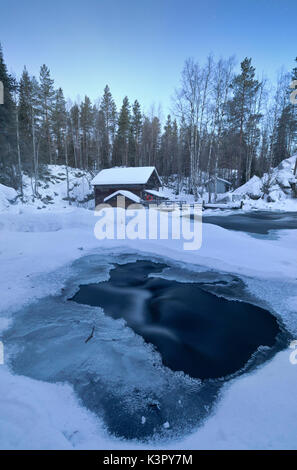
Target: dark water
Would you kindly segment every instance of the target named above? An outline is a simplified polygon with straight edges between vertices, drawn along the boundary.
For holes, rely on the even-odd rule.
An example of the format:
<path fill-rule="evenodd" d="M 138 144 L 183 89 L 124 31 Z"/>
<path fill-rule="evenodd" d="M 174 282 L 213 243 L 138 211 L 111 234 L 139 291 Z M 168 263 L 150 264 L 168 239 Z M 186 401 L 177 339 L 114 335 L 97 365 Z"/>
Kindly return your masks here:
<path fill-rule="evenodd" d="M 241 214 L 232 214 L 223 216 L 209 215 L 203 215 L 203 222 L 218 225 L 224 228 L 232 230 L 243 231 L 249 233 L 267 235 L 271 230 L 292 229 L 297 229 L 297 213 L 257 211 Z"/>
<path fill-rule="evenodd" d="M 272 347 L 280 330 L 276 318 L 266 310 L 244 302 L 226 300 L 204 290 L 196 283 L 185 283 L 148 276 L 152 273 L 160 272 L 164 266 L 145 261 L 139 261 L 117 266 L 111 270 L 109 281 L 95 284 L 81 285 L 79 290 L 71 300 L 84 304 L 103 307 L 105 313 L 114 318 L 124 318 L 128 325 L 148 342 L 153 344 L 161 354 L 163 364 L 175 371 L 182 371 L 192 377 L 201 379 L 222 377 L 236 372 L 244 366 L 260 345 Z"/>

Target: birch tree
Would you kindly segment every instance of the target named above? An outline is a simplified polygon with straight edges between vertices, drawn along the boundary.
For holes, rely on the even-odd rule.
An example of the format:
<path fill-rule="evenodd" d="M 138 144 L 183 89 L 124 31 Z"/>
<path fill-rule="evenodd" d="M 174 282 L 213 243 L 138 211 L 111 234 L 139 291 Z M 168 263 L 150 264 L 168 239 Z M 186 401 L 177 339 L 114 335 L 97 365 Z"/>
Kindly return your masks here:
<path fill-rule="evenodd" d="M 213 157 L 214 189 L 215 187 L 214 198 L 216 202 L 217 196 L 217 189 L 218 167 L 219 161 L 221 140 L 226 110 L 226 105 L 229 99 L 230 93 L 230 86 L 233 76 L 233 71 L 235 63 L 234 57 L 231 57 L 227 60 L 220 59 L 215 66 L 212 81 L 212 96 L 213 104 L 212 109 L 213 109 L 211 121 L 211 128 L 208 161 L 208 166 L 207 170 L 209 180 L 210 178 L 210 172 L 212 156 L 215 140 L 216 144 L 215 151 Z"/>

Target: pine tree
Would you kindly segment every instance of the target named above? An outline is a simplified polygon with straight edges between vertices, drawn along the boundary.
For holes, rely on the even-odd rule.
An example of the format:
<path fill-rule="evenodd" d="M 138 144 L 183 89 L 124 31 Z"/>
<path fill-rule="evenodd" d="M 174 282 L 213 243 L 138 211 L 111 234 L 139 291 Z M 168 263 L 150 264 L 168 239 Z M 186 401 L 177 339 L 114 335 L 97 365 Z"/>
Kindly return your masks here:
<path fill-rule="evenodd" d="M 18 175 L 16 169 L 17 158 L 16 149 L 16 131 L 15 108 L 15 104 L 13 98 L 13 94 L 16 90 L 16 84 L 14 79 L 8 74 L 6 65 L 4 61 L 1 45 L 0 46 L 0 80 L 3 84 L 4 96 L 4 102 L 0 106 L 0 180 L 3 184 L 18 187 L 19 181 Z"/>
<path fill-rule="evenodd" d="M 80 111 L 79 106 L 76 104 L 71 107 L 70 112 L 70 124 L 72 140 L 73 154 L 73 164 L 75 168 L 79 167 L 82 168 L 82 158 L 80 138 Z"/>
<path fill-rule="evenodd" d="M 53 85 L 54 81 L 50 76 L 50 70 L 45 64 L 40 67 L 40 73 L 39 100 L 40 112 L 42 119 L 40 147 L 40 154 L 41 160 L 45 163 L 53 164 L 53 157 L 51 137 L 51 121 L 53 109 L 53 105 L 55 93 Z"/>
<path fill-rule="evenodd" d="M 294 117 L 293 110 L 291 105 L 287 105 L 283 110 L 281 115 L 278 120 L 276 132 L 276 140 L 274 144 L 274 165 L 278 165 L 282 160 L 290 156 L 289 147 L 289 140 L 291 132 L 291 128 L 294 122 Z"/>
<path fill-rule="evenodd" d="M 110 155 L 109 157 L 110 149 L 110 145 L 108 132 L 106 126 L 106 122 L 105 117 L 103 112 L 100 108 L 96 114 L 96 122 L 95 129 L 97 149 L 97 169 L 106 168 L 110 167 Z"/>
<path fill-rule="evenodd" d="M 159 166 L 159 170 L 163 176 L 167 176 L 170 174 L 172 165 L 171 166 L 172 139 L 172 135 L 173 131 L 172 127 L 171 116 L 168 114 L 166 123 L 164 127 L 164 132 L 161 138 L 160 161 Z"/>
<path fill-rule="evenodd" d="M 151 152 L 149 165 L 153 165 L 158 167 L 158 160 L 160 148 L 161 138 L 161 124 L 159 118 L 156 116 L 154 116 L 151 123 L 152 132 L 151 139 Z"/>
<path fill-rule="evenodd" d="M 104 93 L 100 105 L 100 116 L 101 130 L 105 129 L 104 130 L 105 134 L 102 138 L 102 142 L 103 148 L 102 147 L 103 154 L 103 158 L 104 166 L 107 166 L 111 164 L 112 146 L 114 141 L 117 115 L 116 114 L 116 106 L 109 88 L 107 84 L 104 89 Z"/>
<path fill-rule="evenodd" d="M 238 169 L 244 180 L 249 180 L 251 159 L 252 153 L 248 147 L 248 139 L 252 134 L 257 126 L 261 116 L 255 109 L 255 103 L 260 86 L 259 81 L 255 79 L 255 69 L 251 64 L 251 58 L 245 58 L 241 63 L 241 73 L 235 76 L 232 82 L 231 87 L 233 91 L 233 99 L 228 103 L 229 119 L 229 130 L 233 133 L 235 141 L 234 149 L 237 154 L 237 161 Z"/>
<path fill-rule="evenodd" d="M 165 176 L 169 176 L 178 172 L 179 164 L 178 160 L 179 152 L 178 132 L 178 128 L 176 120 L 172 121 L 171 117 L 172 116 L 168 115 L 163 134 L 161 138 L 160 157 L 158 161 L 158 170 Z"/>
<path fill-rule="evenodd" d="M 132 110 L 131 127 L 129 143 L 129 165 L 133 166 L 141 164 L 140 163 L 141 137 L 142 123 L 142 117 L 141 110 L 139 102 L 136 99 L 133 104 Z"/>
<path fill-rule="evenodd" d="M 32 175 L 34 166 L 33 163 L 33 158 L 32 123 L 33 92 L 32 81 L 25 66 L 19 83 L 19 93 L 18 116 L 19 124 L 20 144 L 21 156 L 22 154 L 23 167 L 25 171 Z"/>
<path fill-rule="evenodd" d="M 123 101 L 118 120 L 118 128 L 117 133 L 115 139 L 113 153 L 113 165 L 128 165 L 128 160 L 129 140 L 131 128 L 130 127 L 130 106 L 129 101 L 127 95 Z"/>
<path fill-rule="evenodd" d="M 40 169 L 40 144 L 42 140 L 43 134 L 43 119 L 41 114 L 40 99 L 40 88 L 37 79 L 33 76 L 31 80 L 32 92 L 32 123 L 31 121 L 32 129 L 32 135 L 33 157 L 34 181 L 34 185 L 33 192 L 35 197 L 40 197 L 38 192 Z"/>
<path fill-rule="evenodd" d="M 82 140 L 81 144 L 82 150 L 82 158 L 83 168 L 87 169 L 89 168 L 91 149 L 91 132 L 93 125 L 93 118 L 94 114 L 92 105 L 90 100 L 88 96 L 85 96 L 84 102 L 80 105 L 80 125 L 82 133 Z"/>
<path fill-rule="evenodd" d="M 54 161 L 60 164 L 65 160 L 65 139 L 67 118 L 66 105 L 62 89 L 60 87 L 55 94 L 55 99 L 53 107 L 52 116 L 52 125 L 55 142 L 56 150 L 55 154 L 56 154 Z"/>
<path fill-rule="evenodd" d="M 159 158 L 161 139 L 161 127 L 159 118 L 155 116 L 151 118 L 144 116 L 143 119 L 142 131 L 141 144 L 141 160 L 143 165 L 155 165 L 159 162 Z"/>

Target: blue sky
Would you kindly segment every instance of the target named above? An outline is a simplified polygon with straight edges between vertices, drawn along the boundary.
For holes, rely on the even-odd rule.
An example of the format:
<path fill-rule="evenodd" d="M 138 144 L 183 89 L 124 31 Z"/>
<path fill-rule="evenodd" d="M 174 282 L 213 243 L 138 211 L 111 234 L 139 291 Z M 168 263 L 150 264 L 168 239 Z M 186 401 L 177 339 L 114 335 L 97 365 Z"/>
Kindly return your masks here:
<path fill-rule="evenodd" d="M 210 51 L 217 57 L 228 57 L 234 54 L 239 62 L 246 56 L 251 57 L 259 75 L 265 74 L 273 80 L 281 66 L 288 70 L 292 69 L 297 52 L 297 0 L 137 0 L 61 0 L 41 1 L 32 0 L 8 2 L 0 0 L 1 16 L 0 39 L 9 71 L 19 76 L 25 64 L 31 74 L 38 75 L 40 65 L 45 63 L 49 66 L 56 85 L 63 88 L 65 96 L 75 100 L 79 94 L 81 98 L 86 94 L 93 100 L 101 94 L 107 82 L 118 105 L 126 94 L 132 102 L 137 97 L 147 111 L 153 103 L 162 105 L 164 115 L 168 110 L 174 89 L 179 83 L 181 69 L 186 58 L 191 57 L 203 62 Z"/>

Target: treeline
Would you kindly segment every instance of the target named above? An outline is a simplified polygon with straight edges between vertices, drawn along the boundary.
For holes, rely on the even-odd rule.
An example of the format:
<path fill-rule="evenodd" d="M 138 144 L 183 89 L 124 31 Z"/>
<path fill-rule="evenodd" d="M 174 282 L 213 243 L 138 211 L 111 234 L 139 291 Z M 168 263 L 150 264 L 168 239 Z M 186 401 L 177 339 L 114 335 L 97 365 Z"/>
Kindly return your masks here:
<path fill-rule="evenodd" d="M 297 67 L 290 73 L 280 73 L 276 89 L 272 94 L 266 80 L 258 80 L 250 58 L 242 60 L 240 72 L 236 75 L 234 58 L 216 61 L 211 56 L 203 66 L 191 59 L 186 61 L 182 73 L 180 88 L 174 94 L 172 112 L 162 126 L 160 116 L 144 114 L 137 99 L 131 104 L 127 96 L 118 110 L 107 84 L 101 97 L 95 105 L 87 96 L 79 103 L 66 103 L 62 88 L 56 89 L 48 67 L 42 64 L 38 79 L 31 76 L 25 67 L 19 82 L 9 74 L 0 49 L 0 78 L 4 86 L 4 104 L 0 106 L 0 182 L 17 188 L 22 192 L 22 171 L 32 176 L 33 193 L 38 197 L 38 183 L 44 164 L 58 164 L 96 171 L 102 168 L 124 165 L 132 166 L 155 165 L 162 176 L 178 175 L 179 182 L 186 176 L 191 193 L 195 194 L 204 177 L 221 176 L 231 179 L 235 187 L 256 174 L 261 175 L 296 150 L 297 126 L 297 107 L 290 102 L 291 82 L 297 79 Z"/>

